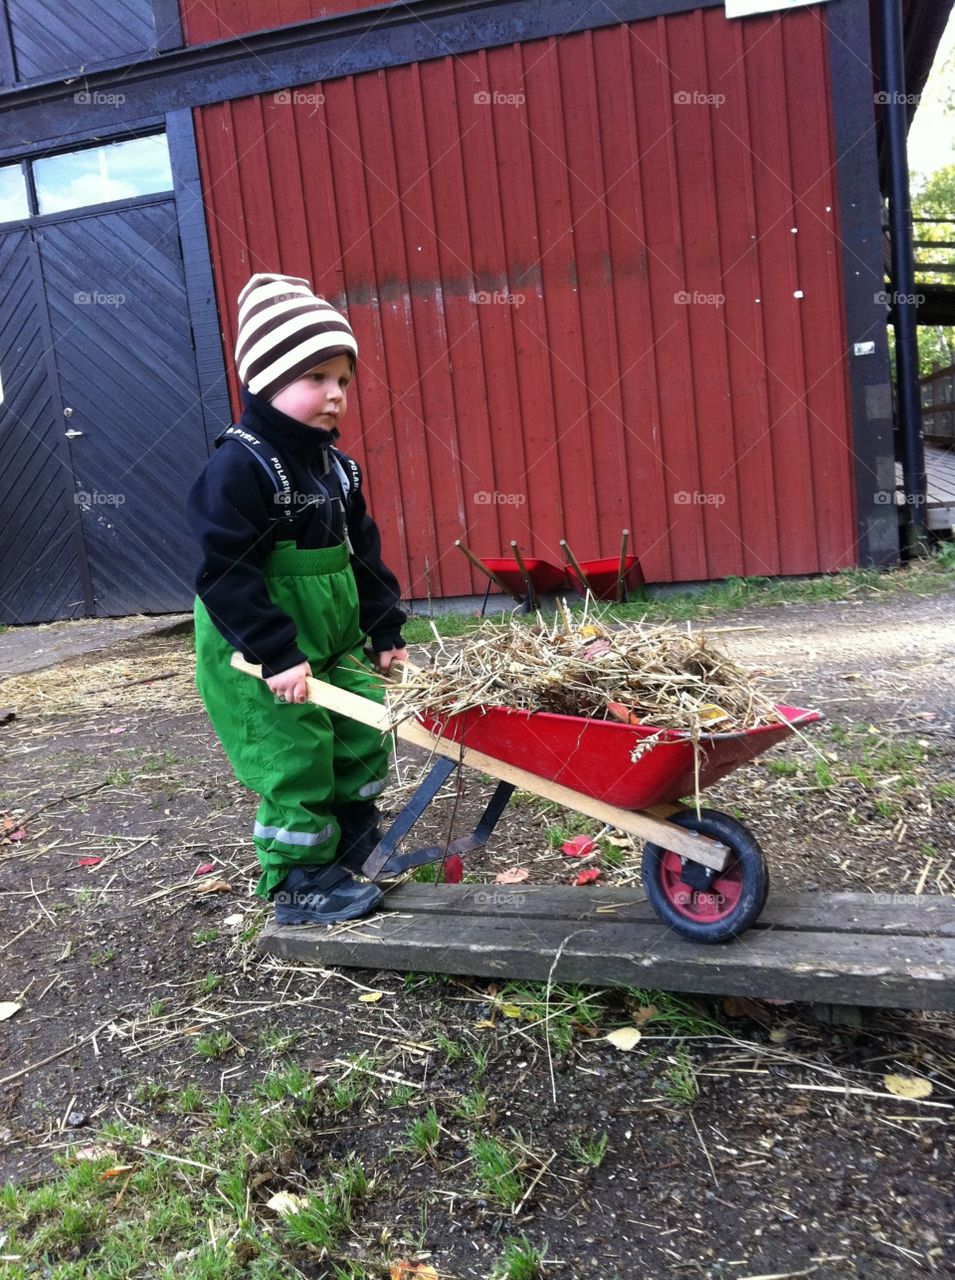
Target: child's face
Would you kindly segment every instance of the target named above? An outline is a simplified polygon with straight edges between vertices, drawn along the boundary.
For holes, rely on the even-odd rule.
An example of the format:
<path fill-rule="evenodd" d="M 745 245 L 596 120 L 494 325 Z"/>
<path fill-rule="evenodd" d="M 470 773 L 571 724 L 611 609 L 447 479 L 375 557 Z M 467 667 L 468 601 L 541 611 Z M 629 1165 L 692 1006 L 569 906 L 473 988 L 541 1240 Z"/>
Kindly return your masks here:
<path fill-rule="evenodd" d="M 347 408 L 347 388 L 353 376 L 352 362 L 347 355 L 338 355 L 314 368 L 277 393 L 271 400 L 272 405 L 280 411 L 309 426 L 330 430 L 338 425 Z"/>

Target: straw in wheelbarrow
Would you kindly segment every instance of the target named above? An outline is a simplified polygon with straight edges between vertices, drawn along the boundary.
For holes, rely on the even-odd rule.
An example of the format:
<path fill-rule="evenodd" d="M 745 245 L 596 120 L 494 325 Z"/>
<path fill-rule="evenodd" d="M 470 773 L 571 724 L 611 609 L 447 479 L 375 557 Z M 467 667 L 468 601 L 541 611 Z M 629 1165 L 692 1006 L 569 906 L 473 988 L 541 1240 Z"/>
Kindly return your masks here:
<path fill-rule="evenodd" d="M 561 607 L 548 625 L 538 613 L 536 625 L 512 619 L 506 624 L 486 623 L 453 649 L 439 640 L 433 666 L 416 669 L 392 697 L 392 709 L 400 718 L 425 711 L 442 720 L 475 707 L 490 705 L 600 719 L 612 718 L 690 734 L 735 732 L 781 721 L 772 699 L 761 691 L 754 677 L 709 641 L 704 632 L 690 634 L 673 625 L 635 622 L 613 627 Z"/>

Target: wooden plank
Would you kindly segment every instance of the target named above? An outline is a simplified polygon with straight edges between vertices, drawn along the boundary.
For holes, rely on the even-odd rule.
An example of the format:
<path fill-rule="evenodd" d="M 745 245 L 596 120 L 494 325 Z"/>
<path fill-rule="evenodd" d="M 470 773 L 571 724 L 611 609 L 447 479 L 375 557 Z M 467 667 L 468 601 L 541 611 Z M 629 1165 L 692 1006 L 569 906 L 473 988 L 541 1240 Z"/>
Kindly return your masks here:
<path fill-rule="evenodd" d="M 445 885 L 408 883 L 387 892 L 382 910 L 451 916 L 483 916 L 539 918 L 565 921 L 609 920 L 630 923 L 658 921 L 641 890 L 544 885 L 465 884 Z M 926 895 L 784 892 L 771 894 L 754 929 L 955 938 L 955 898 L 944 895 Z"/>
<path fill-rule="evenodd" d="M 320 964 L 517 979 L 570 981 L 606 986 L 622 985 L 716 995 L 733 995 L 862 1006 L 955 1010 L 955 942 L 947 939 L 755 929 L 729 944 L 705 946 L 683 940 L 659 923 L 583 922 L 514 917 L 456 917 L 453 930 L 440 914 L 386 912 L 336 928 L 268 925 L 258 941 L 259 949 L 268 954 Z"/>
<path fill-rule="evenodd" d="M 306 678 L 307 701 L 386 733 L 393 732 L 400 740 L 421 747 L 435 755 L 452 759 L 575 811 L 645 840 L 666 844 L 668 849 L 718 871 L 723 869 L 728 851 L 724 845 L 712 838 L 675 826 L 647 813 L 625 810 L 541 777 L 529 771 L 446 739 L 438 738 L 412 719 L 395 724 L 387 707 L 321 680 Z M 261 667 L 247 662 L 235 651 L 230 662 L 234 668 L 261 680 Z"/>

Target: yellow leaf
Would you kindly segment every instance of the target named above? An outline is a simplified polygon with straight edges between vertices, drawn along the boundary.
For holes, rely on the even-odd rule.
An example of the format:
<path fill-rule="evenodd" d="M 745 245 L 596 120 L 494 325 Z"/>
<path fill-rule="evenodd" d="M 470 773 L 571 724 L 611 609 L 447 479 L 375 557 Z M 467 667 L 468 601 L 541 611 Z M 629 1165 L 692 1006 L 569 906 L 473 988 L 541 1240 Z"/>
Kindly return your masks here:
<path fill-rule="evenodd" d="M 212 879 L 204 882 L 195 887 L 196 894 L 206 894 L 222 892 L 232 892 L 232 885 L 224 879 Z"/>
<path fill-rule="evenodd" d="M 609 1033 L 603 1038 L 622 1051 L 631 1051 L 642 1037 L 642 1033 L 635 1027 L 624 1027 Z"/>
<path fill-rule="evenodd" d="M 717 704 L 703 704 L 698 711 L 698 718 L 701 723 L 711 725 L 730 718 L 728 712 Z"/>
<path fill-rule="evenodd" d="M 373 991 L 364 993 L 358 997 L 359 1001 L 367 1004 L 375 1003 L 381 1000 L 384 994 L 382 991 Z"/>
<path fill-rule="evenodd" d="M 22 1007 L 21 1003 L 11 1002 L 0 1002 L 0 1021 L 6 1020 L 14 1016 Z"/>
<path fill-rule="evenodd" d="M 307 1198 L 284 1191 L 275 1194 L 266 1202 L 266 1206 L 280 1216 L 285 1217 L 298 1211 L 307 1204 Z"/>
<path fill-rule="evenodd" d="M 496 1025 L 494 1021 L 490 1020 L 481 1020 L 474 1024 L 475 1028 L 492 1028 Z"/>
<path fill-rule="evenodd" d="M 913 1099 L 926 1098 L 932 1094 L 933 1087 L 931 1082 L 919 1077 L 913 1077 L 893 1074 L 883 1076 L 883 1081 L 888 1091 L 896 1096 Z"/>
<path fill-rule="evenodd" d="M 772 1029 L 769 1033 L 769 1040 L 775 1044 L 781 1044 L 786 1042 L 789 1038 L 789 1032 L 787 1028 L 782 1027 Z"/>
<path fill-rule="evenodd" d="M 522 1015 L 522 1011 L 518 1005 L 509 1003 L 500 1005 L 500 1010 L 505 1017 L 512 1018 L 520 1018 Z"/>

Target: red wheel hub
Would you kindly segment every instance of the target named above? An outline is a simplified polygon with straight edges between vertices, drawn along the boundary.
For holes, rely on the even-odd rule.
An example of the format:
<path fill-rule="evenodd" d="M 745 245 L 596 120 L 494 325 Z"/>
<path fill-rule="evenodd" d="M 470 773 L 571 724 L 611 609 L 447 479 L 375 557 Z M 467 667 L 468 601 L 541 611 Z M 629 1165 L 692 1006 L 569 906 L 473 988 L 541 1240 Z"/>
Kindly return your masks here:
<path fill-rule="evenodd" d="M 743 890 L 742 874 L 739 859 L 731 857 L 726 867 L 714 877 L 709 889 L 704 891 L 697 890 L 683 881 L 683 865 L 680 855 L 668 851 L 663 853 L 659 863 L 659 881 L 664 894 L 674 909 L 689 920 L 705 923 L 720 921 L 730 914 L 738 904 Z"/>

